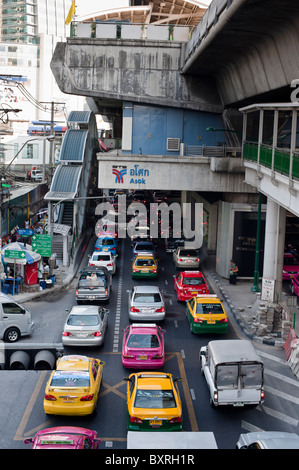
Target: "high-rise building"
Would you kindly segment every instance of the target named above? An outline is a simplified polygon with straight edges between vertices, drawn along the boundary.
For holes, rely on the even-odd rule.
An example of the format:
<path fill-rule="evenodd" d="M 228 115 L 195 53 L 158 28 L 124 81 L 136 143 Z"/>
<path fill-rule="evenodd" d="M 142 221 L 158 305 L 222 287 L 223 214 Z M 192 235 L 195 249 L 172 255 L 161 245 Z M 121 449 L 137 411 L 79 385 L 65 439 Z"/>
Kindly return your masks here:
<path fill-rule="evenodd" d="M 65 20 L 71 4 L 71 0 L 0 0 L 0 78 L 0 105 L 6 104 L 11 107 L 21 109 L 18 113 L 9 112 L 7 123 L 0 123 L 0 133 L 26 134 L 31 121 L 38 120 L 49 121 L 51 116 L 51 102 L 56 103 L 54 120 L 61 122 L 65 121 L 65 116 L 74 109 L 83 109 L 85 101 L 84 97 L 78 97 L 61 93 L 56 83 L 50 68 L 51 59 L 57 42 L 62 41 L 69 35 L 69 25 L 65 25 Z M 2 78 L 17 76 L 14 81 L 6 81 Z"/>

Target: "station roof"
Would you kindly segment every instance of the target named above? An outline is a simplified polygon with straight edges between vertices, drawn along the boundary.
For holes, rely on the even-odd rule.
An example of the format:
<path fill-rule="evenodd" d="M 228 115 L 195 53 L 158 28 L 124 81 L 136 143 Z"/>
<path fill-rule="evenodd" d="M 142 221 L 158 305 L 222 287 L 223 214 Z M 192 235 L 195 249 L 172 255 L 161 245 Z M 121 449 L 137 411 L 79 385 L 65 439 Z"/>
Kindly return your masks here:
<path fill-rule="evenodd" d="M 76 21 L 111 21 L 115 20 L 122 21 L 128 21 L 135 24 L 163 24 L 184 25 L 197 26 L 202 17 L 207 9 L 207 5 L 205 2 L 178 0 L 130 0 L 130 6 L 104 10 L 98 10 L 76 18 Z"/>

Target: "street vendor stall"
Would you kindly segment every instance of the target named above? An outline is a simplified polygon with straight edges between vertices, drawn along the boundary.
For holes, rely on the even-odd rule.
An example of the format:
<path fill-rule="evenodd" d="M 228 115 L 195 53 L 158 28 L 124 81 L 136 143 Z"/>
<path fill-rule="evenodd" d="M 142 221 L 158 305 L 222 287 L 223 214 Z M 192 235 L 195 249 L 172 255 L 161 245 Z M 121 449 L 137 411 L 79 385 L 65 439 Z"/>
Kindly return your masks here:
<path fill-rule="evenodd" d="M 24 285 L 37 285 L 37 267 L 38 263 L 41 259 L 41 255 L 33 251 L 31 245 L 26 244 L 26 246 L 22 243 L 18 242 L 14 242 L 2 247 L 1 254 L 2 262 L 7 265 L 6 270 L 7 275 L 9 270 L 13 270 L 12 275 L 9 275 L 4 279 L 4 285 L 11 294 L 18 293 L 18 285 L 24 278 Z M 12 287 L 10 290 L 9 287 L 12 283 Z"/>

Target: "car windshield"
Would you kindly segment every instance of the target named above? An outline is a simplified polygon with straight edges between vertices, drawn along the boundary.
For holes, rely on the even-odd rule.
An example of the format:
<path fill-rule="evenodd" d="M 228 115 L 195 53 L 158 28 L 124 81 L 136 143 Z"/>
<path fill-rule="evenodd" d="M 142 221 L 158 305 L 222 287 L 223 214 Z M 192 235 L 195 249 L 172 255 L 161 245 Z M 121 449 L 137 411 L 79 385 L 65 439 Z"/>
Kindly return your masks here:
<path fill-rule="evenodd" d="M 155 265 L 155 263 L 153 259 L 137 259 L 135 265 L 140 267 L 153 266 Z"/>
<path fill-rule="evenodd" d="M 198 256 L 196 250 L 188 249 L 181 249 L 179 255 L 181 256 L 196 257 Z"/>
<path fill-rule="evenodd" d="M 51 381 L 51 387 L 90 387 L 90 379 L 88 371 L 55 371 Z"/>
<path fill-rule="evenodd" d="M 184 277 L 182 283 L 185 285 L 192 285 L 192 286 L 205 284 L 205 282 L 203 278 L 201 277 L 193 277 L 195 278 L 188 277 Z"/>
<path fill-rule="evenodd" d="M 224 313 L 223 309 L 221 305 L 222 304 L 204 304 L 198 303 L 196 307 L 196 313 L 201 314 L 210 314 L 208 313 L 215 314 Z"/>
<path fill-rule="evenodd" d="M 135 293 L 134 298 L 134 302 L 149 303 L 157 302 L 160 303 L 161 301 L 161 297 L 159 293 Z"/>
<path fill-rule="evenodd" d="M 131 334 L 128 339 L 127 344 L 128 347 L 133 348 L 155 348 L 159 347 L 159 342 L 158 338 L 156 334 Z"/>
<path fill-rule="evenodd" d="M 95 326 L 99 324 L 99 316 L 97 315 L 86 315 L 70 314 L 70 315 L 67 321 L 67 325 L 74 326 Z"/>
<path fill-rule="evenodd" d="M 172 390 L 146 390 L 138 389 L 136 393 L 135 401 L 134 406 L 138 408 L 148 408 L 152 409 L 175 408 L 176 404 L 175 398 Z"/>

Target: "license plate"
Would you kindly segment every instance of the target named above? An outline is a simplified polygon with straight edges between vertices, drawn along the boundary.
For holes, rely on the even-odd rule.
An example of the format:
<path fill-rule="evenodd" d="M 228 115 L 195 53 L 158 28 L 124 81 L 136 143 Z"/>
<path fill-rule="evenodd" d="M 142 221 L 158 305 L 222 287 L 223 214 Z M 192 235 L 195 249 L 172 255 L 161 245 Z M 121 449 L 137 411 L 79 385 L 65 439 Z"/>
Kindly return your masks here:
<path fill-rule="evenodd" d="M 87 336 L 87 332 L 86 334 L 82 333 L 79 333 L 75 336 L 82 338 L 86 338 Z"/>
<path fill-rule="evenodd" d="M 143 272 L 149 272 L 149 270 L 147 269 L 143 269 Z"/>
<path fill-rule="evenodd" d="M 88 298 L 92 300 L 95 300 L 96 298 L 96 296 L 89 296 Z"/>
<path fill-rule="evenodd" d="M 215 321 L 207 321 L 208 324 L 215 324 Z"/>
<path fill-rule="evenodd" d="M 191 294 L 197 294 L 197 291 L 192 291 Z"/>
<path fill-rule="evenodd" d="M 63 398 L 63 402 L 74 403 L 74 401 L 75 401 L 73 397 L 61 397 Z"/>
<path fill-rule="evenodd" d="M 149 358 L 146 356 L 138 356 L 138 360 L 146 360 Z"/>
<path fill-rule="evenodd" d="M 162 420 L 151 420 L 150 423 L 151 426 L 161 426 L 162 424 Z"/>
<path fill-rule="evenodd" d="M 108 248 L 104 248 L 103 251 L 108 251 Z"/>

